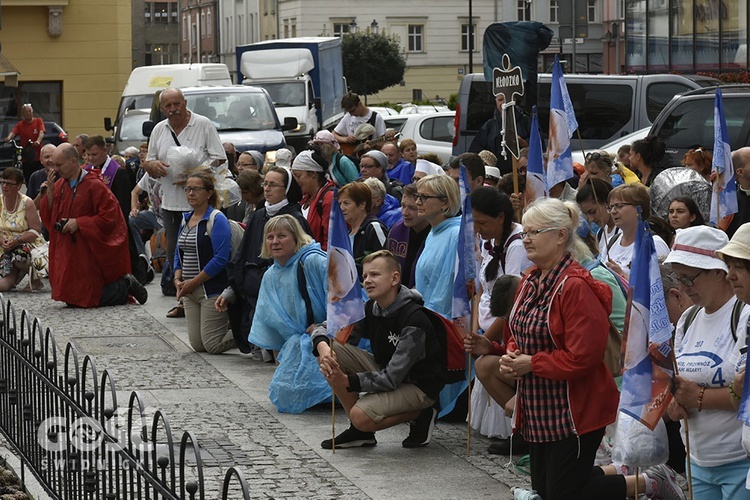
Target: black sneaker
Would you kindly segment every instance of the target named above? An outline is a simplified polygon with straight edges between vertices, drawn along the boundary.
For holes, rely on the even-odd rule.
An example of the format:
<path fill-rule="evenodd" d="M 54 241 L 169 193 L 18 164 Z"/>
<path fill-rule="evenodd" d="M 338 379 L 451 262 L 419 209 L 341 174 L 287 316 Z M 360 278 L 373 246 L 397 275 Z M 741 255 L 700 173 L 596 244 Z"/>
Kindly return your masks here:
<path fill-rule="evenodd" d="M 144 304 L 148 298 L 148 293 L 146 288 L 131 274 L 128 274 L 123 277 L 127 282 L 128 286 L 127 292 L 134 297 L 140 304 Z"/>
<path fill-rule="evenodd" d="M 364 432 L 357 429 L 351 424 L 350 427 L 335 437 L 335 446 L 342 449 L 360 447 L 374 447 L 377 443 L 374 432 Z M 333 439 L 328 439 L 321 442 L 321 447 L 324 449 L 333 449 Z"/>
<path fill-rule="evenodd" d="M 430 442 L 435 423 L 435 418 L 438 412 L 432 407 L 424 409 L 414 421 L 410 423 L 410 432 L 408 437 L 402 441 L 403 448 L 413 448 L 425 446 Z"/>
<path fill-rule="evenodd" d="M 511 453 L 511 438 L 507 438 L 492 444 L 488 447 L 488 454 L 509 456 Z M 512 449 L 513 455 L 526 455 L 529 451 L 528 444 L 521 434 L 512 434 Z"/>

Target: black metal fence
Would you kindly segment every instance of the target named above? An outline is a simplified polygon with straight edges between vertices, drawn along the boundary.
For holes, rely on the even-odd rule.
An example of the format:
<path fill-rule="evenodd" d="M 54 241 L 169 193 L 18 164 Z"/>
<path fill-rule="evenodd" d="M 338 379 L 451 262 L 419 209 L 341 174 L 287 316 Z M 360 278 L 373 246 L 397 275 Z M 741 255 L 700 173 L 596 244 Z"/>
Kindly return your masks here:
<path fill-rule="evenodd" d="M 194 435 L 187 430 L 176 443 L 166 414 L 148 409 L 137 392 L 131 393 L 126 406 L 118 406 L 115 382 L 106 369 L 100 373 L 90 355 L 81 356 L 69 342 L 65 347 L 63 359 L 58 361 L 58 351 L 52 330 L 43 328 L 39 320 L 22 310 L 19 321 L 12 303 L 0 295 L 2 314 L 0 325 L 0 430 L 22 460 L 21 477 L 22 483 L 27 466 L 52 498 L 57 499 L 206 499 L 204 475 L 200 449 Z M 213 492 L 209 497 L 226 499 L 230 496 L 250 499 L 248 486 L 241 471 L 232 467 L 226 472 L 221 492 Z"/>

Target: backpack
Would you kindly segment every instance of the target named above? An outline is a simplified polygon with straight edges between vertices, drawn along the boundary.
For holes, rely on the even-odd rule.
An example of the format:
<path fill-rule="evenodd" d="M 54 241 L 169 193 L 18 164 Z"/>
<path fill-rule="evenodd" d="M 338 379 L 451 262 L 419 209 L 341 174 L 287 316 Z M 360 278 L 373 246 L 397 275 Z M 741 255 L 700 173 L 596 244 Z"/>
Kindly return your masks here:
<path fill-rule="evenodd" d="M 151 252 L 151 264 L 156 272 L 160 272 L 163 270 L 167 255 L 167 241 L 166 234 L 163 228 L 153 234 L 149 240 L 149 244 Z"/>
<path fill-rule="evenodd" d="M 405 322 L 416 310 L 421 309 L 430 321 L 436 333 L 442 348 L 446 350 L 447 366 L 447 377 L 446 384 L 452 384 L 466 379 L 466 353 L 463 342 L 463 336 L 457 327 L 454 322 L 431 310 L 418 303 L 413 302 L 409 307 L 399 313 L 399 322 Z M 370 302 L 369 308 L 372 312 L 372 306 Z"/>
<path fill-rule="evenodd" d="M 319 197 L 316 204 L 316 211 L 319 217 L 322 217 L 323 213 L 323 205 L 325 194 L 330 191 L 336 188 L 334 187 L 336 186 L 328 186 Z"/>
<path fill-rule="evenodd" d="M 732 336 L 734 341 L 737 342 L 737 330 L 742 310 L 746 303 L 740 300 L 736 300 L 732 310 L 730 327 Z M 683 327 L 683 335 L 687 332 L 690 326 L 695 319 L 702 308 L 702 306 L 694 305 L 688 311 Z"/>
<path fill-rule="evenodd" d="M 230 226 L 231 236 L 231 243 L 230 260 L 232 260 L 240 247 L 244 234 L 244 229 L 238 222 L 227 218 Z M 211 235 L 215 218 L 219 210 L 214 209 L 210 215 L 207 224 L 207 231 L 209 238 Z"/>

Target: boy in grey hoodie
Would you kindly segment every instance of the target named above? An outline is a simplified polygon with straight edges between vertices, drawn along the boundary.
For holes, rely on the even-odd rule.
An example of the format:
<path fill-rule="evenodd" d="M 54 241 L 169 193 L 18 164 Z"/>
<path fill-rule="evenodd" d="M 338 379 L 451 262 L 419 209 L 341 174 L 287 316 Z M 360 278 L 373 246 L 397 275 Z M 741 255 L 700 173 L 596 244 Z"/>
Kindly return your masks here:
<path fill-rule="evenodd" d="M 405 422 L 410 422 L 410 434 L 401 444 L 408 448 L 424 446 L 430 441 L 436 415 L 435 404 L 447 378 L 447 361 L 445 331 L 436 328 L 423 308 L 420 294 L 401 285 L 400 265 L 393 253 L 383 250 L 367 256 L 363 262 L 364 287 L 370 299 L 365 306 L 366 316 L 356 324 L 347 345 L 334 342 L 330 346 L 324 325 L 319 325 L 312 331 L 312 344 L 322 372 L 349 416 L 351 426 L 335 438 L 335 447 L 346 448 L 376 445 L 374 432 Z M 371 341 L 372 354 L 355 346 L 363 336 Z M 333 448 L 333 440 L 327 439 L 320 444 L 325 449 Z"/>

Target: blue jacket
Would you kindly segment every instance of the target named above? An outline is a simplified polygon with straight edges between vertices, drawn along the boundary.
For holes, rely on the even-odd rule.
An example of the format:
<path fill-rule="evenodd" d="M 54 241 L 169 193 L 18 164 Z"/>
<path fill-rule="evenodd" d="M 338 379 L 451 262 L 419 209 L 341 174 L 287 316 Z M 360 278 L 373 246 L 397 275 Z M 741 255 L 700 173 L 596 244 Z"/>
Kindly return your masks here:
<path fill-rule="evenodd" d="M 401 158 L 397 164 L 391 169 L 387 171 L 387 175 L 389 179 L 395 179 L 400 181 L 405 185 L 411 184 L 413 175 L 415 171 L 415 167 L 409 162 Z"/>
<path fill-rule="evenodd" d="M 390 230 L 394 224 L 402 219 L 402 215 L 399 201 L 392 195 L 387 194 L 377 217 Z"/>
<path fill-rule="evenodd" d="M 212 278 L 202 284 L 206 297 L 210 297 L 221 293 L 228 285 L 228 279 L 226 271 L 226 267 L 230 257 L 231 249 L 231 230 L 228 220 L 224 214 L 219 211 L 215 217 L 210 237 L 207 228 L 210 215 L 215 209 L 209 206 L 203 218 L 199 221 L 196 242 L 200 269 Z M 178 241 L 174 258 L 174 270 L 180 269 L 184 251 L 180 248 Z M 192 211 L 183 213 L 183 223 L 180 230 L 185 226 L 194 213 Z"/>

